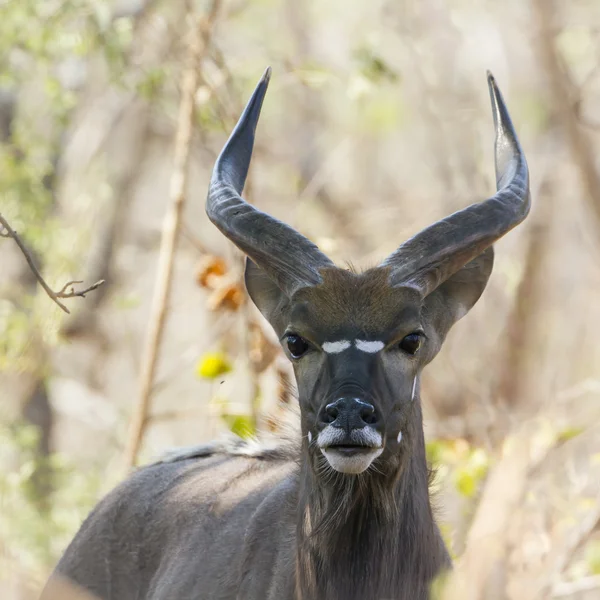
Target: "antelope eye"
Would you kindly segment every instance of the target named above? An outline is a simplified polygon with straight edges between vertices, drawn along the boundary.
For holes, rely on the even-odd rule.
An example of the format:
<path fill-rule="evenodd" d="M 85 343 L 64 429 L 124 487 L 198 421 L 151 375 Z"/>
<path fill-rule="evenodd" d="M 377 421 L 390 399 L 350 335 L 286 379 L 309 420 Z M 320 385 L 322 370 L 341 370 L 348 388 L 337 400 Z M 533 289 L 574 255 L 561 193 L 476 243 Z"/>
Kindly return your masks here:
<path fill-rule="evenodd" d="M 409 334 L 402 339 L 399 344 L 400 349 L 410 355 L 415 355 L 421 347 L 423 337 L 421 333 L 414 332 Z"/>
<path fill-rule="evenodd" d="M 293 334 L 288 334 L 286 341 L 287 347 L 292 357 L 297 359 L 304 355 L 308 351 L 310 347 L 309 343 L 305 339 L 300 336 Z"/>

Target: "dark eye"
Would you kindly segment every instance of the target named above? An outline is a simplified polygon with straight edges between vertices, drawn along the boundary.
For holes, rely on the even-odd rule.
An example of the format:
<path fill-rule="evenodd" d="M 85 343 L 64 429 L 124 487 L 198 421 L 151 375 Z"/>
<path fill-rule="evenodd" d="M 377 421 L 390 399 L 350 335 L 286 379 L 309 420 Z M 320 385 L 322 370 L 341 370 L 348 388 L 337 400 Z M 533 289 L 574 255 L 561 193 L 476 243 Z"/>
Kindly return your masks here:
<path fill-rule="evenodd" d="M 299 358 L 305 354 L 309 349 L 309 343 L 303 338 L 297 335 L 293 334 L 289 334 L 286 340 L 287 346 L 290 353 L 293 358 Z"/>
<path fill-rule="evenodd" d="M 402 339 L 399 344 L 400 349 L 407 353 L 407 354 L 414 355 L 417 353 L 421 346 L 423 337 L 421 333 L 413 332 Z"/>

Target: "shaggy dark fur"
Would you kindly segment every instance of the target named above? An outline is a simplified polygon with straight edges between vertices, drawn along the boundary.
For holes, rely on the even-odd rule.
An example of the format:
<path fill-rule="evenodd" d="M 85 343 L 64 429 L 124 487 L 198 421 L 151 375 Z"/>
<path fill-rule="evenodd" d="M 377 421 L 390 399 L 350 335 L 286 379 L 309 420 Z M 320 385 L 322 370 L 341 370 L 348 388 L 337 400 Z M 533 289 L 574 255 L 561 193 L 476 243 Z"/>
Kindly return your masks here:
<path fill-rule="evenodd" d="M 317 470 L 307 467 L 301 468 L 297 531 L 298 582 L 299 598 L 337 600 L 366 599 L 423 599 L 428 597 L 428 589 L 432 580 L 443 568 L 450 567 L 450 560 L 433 518 L 428 493 L 429 473 L 426 463 L 420 411 L 417 407 L 418 416 L 407 435 L 413 448 L 394 472 L 389 472 L 384 461 L 379 461 L 363 474 L 350 478 L 331 470 L 321 457 L 317 457 Z"/>
<path fill-rule="evenodd" d="M 302 459 L 308 450 L 290 444 L 266 449 L 241 443 L 208 445 L 187 449 L 140 470 L 105 498 L 90 515 L 58 564 L 54 577 L 65 577 L 105 600 L 193 600 L 201 598 L 225 600 L 426 600 L 431 579 L 451 563 L 433 518 L 428 495 L 428 473 L 419 409 L 409 436 L 412 448 L 396 473 L 387 473 L 382 461 L 360 476 L 345 476 L 332 470 L 315 455 L 314 465 Z M 41 600 L 52 599 L 52 579 Z"/>

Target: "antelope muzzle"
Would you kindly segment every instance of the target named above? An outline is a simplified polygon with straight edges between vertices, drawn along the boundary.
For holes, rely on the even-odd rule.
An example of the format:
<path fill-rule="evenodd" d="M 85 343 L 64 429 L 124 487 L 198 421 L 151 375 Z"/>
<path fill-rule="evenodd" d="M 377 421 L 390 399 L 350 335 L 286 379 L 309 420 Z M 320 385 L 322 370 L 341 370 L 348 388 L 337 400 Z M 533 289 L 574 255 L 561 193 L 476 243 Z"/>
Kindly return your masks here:
<path fill-rule="evenodd" d="M 350 474 L 358 474 L 367 470 L 375 459 L 383 452 L 383 437 L 376 427 L 378 419 L 375 407 L 369 402 L 357 397 L 349 396 L 342 396 L 324 406 L 319 417 L 319 424 L 322 428 L 317 439 L 317 444 L 321 452 L 331 467 L 338 472 Z"/>

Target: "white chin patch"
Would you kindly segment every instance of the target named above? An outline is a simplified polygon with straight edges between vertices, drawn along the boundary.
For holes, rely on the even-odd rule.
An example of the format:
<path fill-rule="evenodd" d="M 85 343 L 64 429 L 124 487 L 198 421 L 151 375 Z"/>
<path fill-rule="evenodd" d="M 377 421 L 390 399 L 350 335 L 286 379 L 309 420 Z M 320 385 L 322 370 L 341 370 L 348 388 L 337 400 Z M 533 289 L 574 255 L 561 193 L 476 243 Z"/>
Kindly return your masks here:
<path fill-rule="evenodd" d="M 375 448 L 368 453 L 364 452 L 355 455 L 349 456 L 339 451 L 331 449 L 322 449 L 321 451 L 332 468 L 336 471 L 347 474 L 359 474 L 367 470 L 373 461 L 383 452 L 383 448 Z"/>

